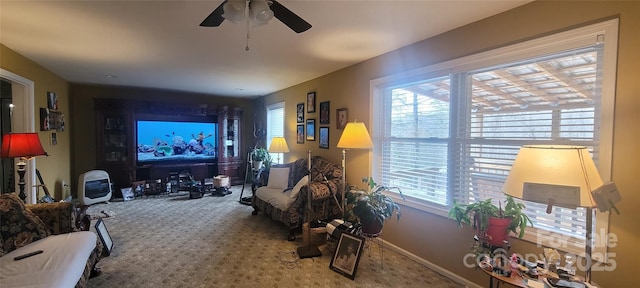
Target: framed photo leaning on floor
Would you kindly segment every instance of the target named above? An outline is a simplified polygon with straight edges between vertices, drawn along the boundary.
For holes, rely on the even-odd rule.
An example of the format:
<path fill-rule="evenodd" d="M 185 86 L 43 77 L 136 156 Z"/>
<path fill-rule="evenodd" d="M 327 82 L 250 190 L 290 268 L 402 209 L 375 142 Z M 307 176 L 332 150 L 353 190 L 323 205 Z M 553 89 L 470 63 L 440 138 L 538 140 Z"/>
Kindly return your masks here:
<path fill-rule="evenodd" d="M 97 233 L 104 247 L 103 253 L 107 256 L 109 256 L 112 250 L 113 246 L 113 242 L 104 223 L 102 218 L 98 218 L 97 222 L 94 227 L 95 227 Z"/>
<path fill-rule="evenodd" d="M 365 238 L 347 232 L 343 232 L 340 237 L 337 247 L 330 263 L 330 268 L 348 278 L 354 280 L 356 271 L 364 245 Z"/>

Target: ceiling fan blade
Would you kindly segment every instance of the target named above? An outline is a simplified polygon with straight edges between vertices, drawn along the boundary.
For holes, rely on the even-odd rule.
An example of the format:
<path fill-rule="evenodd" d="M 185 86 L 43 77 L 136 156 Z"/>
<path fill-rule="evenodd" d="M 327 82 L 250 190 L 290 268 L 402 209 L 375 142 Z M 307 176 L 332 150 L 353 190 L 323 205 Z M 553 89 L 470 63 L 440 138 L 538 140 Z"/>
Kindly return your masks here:
<path fill-rule="evenodd" d="M 199 26 L 206 27 L 217 27 L 226 19 L 222 16 L 224 12 L 223 7 L 227 0 L 225 0 L 207 17 L 205 18 Z"/>
<path fill-rule="evenodd" d="M 304 20 L 275 0 L 271 0 L 272 3 L 270 7 L 274 14 L 274 16 L 287 26 L 293 30 L 297 33 L 303 32 L 311 28 L 313 26 Z"/>

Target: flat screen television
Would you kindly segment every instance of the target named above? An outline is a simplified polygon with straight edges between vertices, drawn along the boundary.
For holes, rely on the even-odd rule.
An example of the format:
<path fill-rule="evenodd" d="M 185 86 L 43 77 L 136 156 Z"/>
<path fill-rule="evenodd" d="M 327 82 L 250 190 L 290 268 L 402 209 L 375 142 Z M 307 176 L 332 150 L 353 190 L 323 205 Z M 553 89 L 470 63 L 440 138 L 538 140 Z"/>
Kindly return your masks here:
<path fill-rule="evenodd" d="M 216 158 L 217 136 L 217 123 L 202 119 L 196 120 L 182 120 L 178 121 L 156 120 L 136 120 L 137 162 L 141 164 L 168 161 L 178 162 L 187 161 L 211 162 Z"/>

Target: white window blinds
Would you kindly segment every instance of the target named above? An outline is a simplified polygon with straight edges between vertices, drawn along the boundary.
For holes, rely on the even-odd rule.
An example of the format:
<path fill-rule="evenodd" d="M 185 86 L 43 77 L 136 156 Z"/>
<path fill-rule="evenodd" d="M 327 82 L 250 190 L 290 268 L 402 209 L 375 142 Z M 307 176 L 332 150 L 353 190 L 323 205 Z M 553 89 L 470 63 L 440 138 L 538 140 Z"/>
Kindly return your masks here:
<path fill-rule="evenodd" d="M 385 185 L 399 187 L 407 197 L 407 205 L 445 215 L 453 201 L 470 203 L 490 198 L 505 202 L 501 188 L 521 145 L 547 144 L 587 146 L 605 182 L 610 176 L 613 99 L 615 88 L 615 77 L 617 26 L 616 21 L 610 21 L 451 61 L 417 70 L 372 81 L 372 100 L 373 108 L 372 133 L 374 141 L 373 174 L 377 181 Z M 585 209 L 571 209 L 554 207 L 552 214 L 546 214 L 546 205 L 526 202 L 527 213 L 534 222 L 535 229 L 527 229 L 527 233 L 555 233 L 570 238 L 575 247 L 584 246 L 585 232 Z M 596 226 L 606 229 L 607 215 L 597 215 Z"/>
<path fill-rule="evenodd" d="M 285 136 L 284 133 L 284 102 L 279 102 L 266 107 L 267 113 L 266 142 L 265 146 L 268 149 L 273 137 L 280 136 Z M 282 160 L 282 155 L 278 156 L 277 154 L 283 154 L 281 153 L 270 153 L 275 162 L 277 158 Z"/>

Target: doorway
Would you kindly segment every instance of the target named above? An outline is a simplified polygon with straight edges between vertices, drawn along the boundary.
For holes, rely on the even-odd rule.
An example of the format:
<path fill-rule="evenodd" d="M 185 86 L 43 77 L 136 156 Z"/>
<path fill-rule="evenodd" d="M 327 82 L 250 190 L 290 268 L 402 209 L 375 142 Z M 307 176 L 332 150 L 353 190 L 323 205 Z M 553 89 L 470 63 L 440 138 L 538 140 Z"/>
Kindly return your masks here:
<path fill-rule="evenodd" d="M 7 108 L 9 120 L 5 122 L 4 112 L 2 116 L 2 134 L 6 133 L 5 128 L 5 124 L 11 132 L 35 132 L 34 93 L 34 82 L 28 79 L 1 68 L 0 69 L 0 80 L 7 83 L 2 85 L 8 85 L 11 87 L 2 89 L 10 89 L 11 97 L 11 102 L 4 101 L 4 95 L 2 100 L 3 112 L 5 108 L 4 105 L 13 104 L 13 110 Z M 36 177 L 35 169 L 36 165 L 35 159 L 27 160 L 27 170 L 25 176 L 25 192 L 27 195 L 27 203 L 36 203 L 36 192 L 34 188 Z M 4 193 L 9 187 L 4 179 L 17 178 L 15 171 L 15 166 L 5 169 L 3 163 L 2 176 L 3 182 L 0 188 Z"/>

